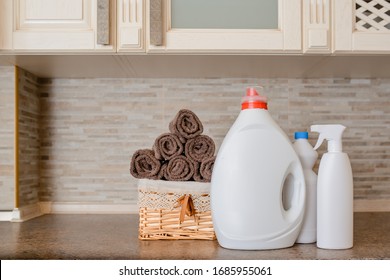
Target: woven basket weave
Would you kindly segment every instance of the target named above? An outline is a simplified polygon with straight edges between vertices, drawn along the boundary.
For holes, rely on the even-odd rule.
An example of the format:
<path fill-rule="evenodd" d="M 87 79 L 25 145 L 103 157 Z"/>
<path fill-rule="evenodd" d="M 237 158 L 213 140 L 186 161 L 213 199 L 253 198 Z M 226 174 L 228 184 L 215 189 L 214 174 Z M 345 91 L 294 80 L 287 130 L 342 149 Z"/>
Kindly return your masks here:
<path fill-rule="evenodd" d="M 174 240 L 193 239 L 208 240 L 212 240 L 216 239 L 211 216 L 209 191 L 210 183 L 186 182 L 177 182 L 156 180 L 140 179 L 138 182 L 138 192 L 139 214 L 140 218 L 139 223 L 139 239 L 144 240 L 159 240 L 163 239 Z M 181 209 L 187 205 L 180 205 L 178 201 L 186 196 L 191 200 L 194 209 L 193 216 L 183 215 L 185 209 Z"/>

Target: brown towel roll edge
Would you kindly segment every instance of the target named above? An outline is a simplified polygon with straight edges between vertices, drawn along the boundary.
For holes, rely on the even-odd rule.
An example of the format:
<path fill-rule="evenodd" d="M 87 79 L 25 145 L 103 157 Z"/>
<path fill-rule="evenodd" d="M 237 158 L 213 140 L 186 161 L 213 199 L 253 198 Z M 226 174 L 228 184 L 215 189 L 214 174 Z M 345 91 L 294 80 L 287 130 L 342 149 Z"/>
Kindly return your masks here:
<path fill-rule="evenodd" d="M 144 178 L 153 179 L 160 171 L 161 166 L 161 162 L 155 157 L 153 150 L 149 149 L 139 149 L 133 154 L 130 165 L 130 173 L 136 178 Z"/>

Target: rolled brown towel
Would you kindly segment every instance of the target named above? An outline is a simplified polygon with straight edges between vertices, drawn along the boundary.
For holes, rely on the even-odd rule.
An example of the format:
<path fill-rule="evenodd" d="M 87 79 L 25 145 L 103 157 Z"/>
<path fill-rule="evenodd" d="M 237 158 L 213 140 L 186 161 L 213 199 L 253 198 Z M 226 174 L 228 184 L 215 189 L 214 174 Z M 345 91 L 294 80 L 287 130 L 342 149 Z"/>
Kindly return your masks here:
<path fill-rule="evenodd" d="M 156 175 L 151 178 L 151 179 L 158 180 L 164 180 L 165 178 L 165 174 L 167 166 L 167 163 L 163 163 L 165 164 L 162 164 L 160 170 Z"/>
<path fill-rule="evenodd" d="M 195 168 L 193 164 L 189 159 L 182 155 L 180 155 L 172 158 L 168 163 L 167 167 L 165 171 L 165 178 L 169 181 L 186 181 L 190 180 L 193 176 L 195 171 Z"/>
<path fill-rule="evenodd" d="M 201 175 L 200 170 L 200 165 L 202 165 L 198 162 L 193 162 L 195 170 L 194 169 L 194 173 L 193 177 L 194 181 L 199 182 L 209 182 L 209 180 L 208 180 Z"/>
<path fill-rule="evenodd" d="M 211 157 L 214 156 L 215 150 L 215 144 L 213 140 L 209 136 L 205 135 L 200 135 L 196 137 L 187 141 L 185 145 L 185 155 L 190 159 L 193 161 L 199 162 L 199 163 L 206 159 Z"/>
<path fill-rule="evenodd" d="M 183 145 L 179 138 L 176 134 L 172 133 L 164 133 L 157 137 L 153 145 L 153 149 L 155 153 L 156 158 L 160 160 L 169 160 L 173 157 L 182 154 L 184 149 Z"/>
<path fill-rule="evenodd" d="M 177 134 L 182 142 L 184 143 L 187 139 L 191 139 L 203 133 L 203 126 L 201 122 L 195 113 L 190 110 L 186 109 L 181 109 L 176 115 L 172 121 L 170 122 L 169 127 L 170 132 Z"/>
<path fill-rule="evenodd" d="M 214 155 L 213 157 L 203 160 L 200 166 L 199 170 L 202 177 L 206 182 L 210 182 L 211 180 L 212 173 L 216 157 Z"/>
<path fill-rule="evenodd" d="M 142 178 L 147 179 L 153 179 L 160 171 L 161 167 L 161 163 L 155 156 L 153 150 L 147 149 L 140 149 L 135 152 L 132 157 L 130 165 L 130 172 L 135 178 L 142 179 Z"/>

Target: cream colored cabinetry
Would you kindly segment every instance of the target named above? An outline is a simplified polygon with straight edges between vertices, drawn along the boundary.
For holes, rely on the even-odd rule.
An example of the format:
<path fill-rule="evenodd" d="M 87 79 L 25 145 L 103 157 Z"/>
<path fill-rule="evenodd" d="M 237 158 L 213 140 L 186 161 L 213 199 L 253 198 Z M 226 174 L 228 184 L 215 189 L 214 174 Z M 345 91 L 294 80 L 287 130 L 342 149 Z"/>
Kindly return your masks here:
<path fill-rule="evenodd" d="M 3 48 L 19 51 L 81 51 L 85 50 L 108 51 L 115 51 L 115 26 L 109 22 L 115 17 L 115 10 L 116 2 L 108 0 L 13 0 L 15 1 L 2 0 L 4 10 L 0 11 L 2 16 L 13 15 L 12 19 L 6 22 L 7 25 L 2 27 L 3 32 L 7 41 L 3 43 Z"/>
<path fill-rule="evenodd" d="M 0 0 L 0 50 L 31 52 L 47 51 L 54 52 L 72 52 L 85 51 L 108 52 L 124 51 L 128 52 L 135 51 L 144 51 L 144 14 L 145 0 Z"/>
<path fill-rule="evenodd" d="M 144 49 L 144 0 L 118 0 L 117 3 L 117 42 L 118 40 L 117 49 L 119 52 L 124 51 L 139 51 Z"/>
<path fill-rule="evenodd" d="M 298 53 L 302 51 L 301 20 L 302 0 L 268 0 L 260 2 L 265 4 L 263 9 L 257 1 L 219 1 L 220 5 L 213 8 L 213 1 L 185 1 L 194 7 L 184 6 L 182 0 L 149 0 L 146 7 L 147 47 L 148 52 L 197 52 L 248 53 Z M 272 23 L 252 22 L 252 19 L 261 20 L 265 17 L 271 17 L 267 20 Z M 230 15 L 224 20 L 223 15 Z"/>
<path fill-rule="evenodd" d="M 12 37 L 13 15 L 13 0 L 3 0 L 1 1 L 0 2 L 0 51 L 5 50 L 11 50 L 12 48 Z"/>
<path fill-rule="evenodd" d="M 331 36 L 331 0 L 302 0 L 303 10 L 303 52 L 306 53 L 324 53 L 324 54 L 332 52 Z"/>
<path fill-rule="evenodd" d="M 363 53 L 386 53 L 390 52 L 390 0 L 345 0 L 339 1 L 333 0 L 333 6 L 334 26 L 333 30 L 334 50 L 336 53 L 341 52 L 352 53 L 350 52 Z"/>
<path fill-rule="evenodd" d="M 365 54 L 390 53 L 390 0 L 266 0 L 262 1 L 250 0 L 199 0 L 195 1 L 187 0 L 0 0 L 0 51 L 17 52 L 113 52 L 183 53 L 236 53 L 243 54 L 258 53 L 262 54 L 273 53 L 279 54 L 302 53 L 307 54 L 356 53 Z M 264 22 L 256 20 L 265 18 Z"/>

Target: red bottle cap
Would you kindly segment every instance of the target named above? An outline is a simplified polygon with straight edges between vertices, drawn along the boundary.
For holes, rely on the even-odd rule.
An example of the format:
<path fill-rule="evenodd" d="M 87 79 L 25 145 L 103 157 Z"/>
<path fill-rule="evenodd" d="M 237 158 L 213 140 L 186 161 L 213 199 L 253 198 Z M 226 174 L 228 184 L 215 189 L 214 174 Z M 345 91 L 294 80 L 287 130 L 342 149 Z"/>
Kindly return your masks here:
<path fill-rule="evenodd" d="M 246 97 L 245 95 L 242 99 L 241 108 L 243 110 L 248 109 L 252 109 L 256 108 L 265 109 L 267 110 L 267 98 L 264 96 L 260 96 L 256 88 L 254 87 L 248 87 L 246 91 Z"/>

